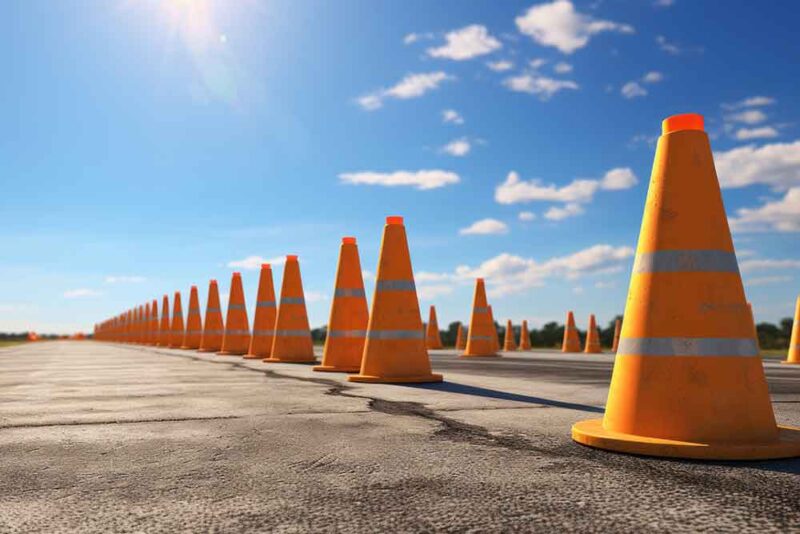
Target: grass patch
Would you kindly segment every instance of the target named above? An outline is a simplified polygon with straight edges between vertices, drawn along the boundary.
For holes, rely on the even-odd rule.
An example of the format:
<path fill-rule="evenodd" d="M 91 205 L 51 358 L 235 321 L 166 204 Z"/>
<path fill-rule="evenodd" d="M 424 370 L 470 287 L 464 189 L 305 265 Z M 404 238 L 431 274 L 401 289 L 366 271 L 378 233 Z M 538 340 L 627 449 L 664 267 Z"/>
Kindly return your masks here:
<path fill-rule="evenodd" d="M 16 345 L 24 343 L 28 343 L 27 342 L 26 340 L 0 340 L 0 348 Z"/>

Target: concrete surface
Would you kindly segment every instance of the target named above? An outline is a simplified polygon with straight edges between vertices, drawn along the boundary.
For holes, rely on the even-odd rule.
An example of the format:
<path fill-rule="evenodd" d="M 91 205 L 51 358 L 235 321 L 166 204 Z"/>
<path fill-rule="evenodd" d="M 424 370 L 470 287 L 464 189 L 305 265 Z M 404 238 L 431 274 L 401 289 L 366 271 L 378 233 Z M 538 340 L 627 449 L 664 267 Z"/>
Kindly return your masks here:
<path fill-rule="evenodd" d="M 343 375 L 312 372 L 309 366 L 244 361 L 240 358 L 89 342 L 39 342 L 0 350 L 0 532 L 367 532 L 592 531 L 597 532 L 800 531 L 800 460 L 735 463 L 704 463 L 625 456 L 586 448 L 572 442 L 568 434 L 573 421 L 601 415 L 613 359 L 610 355 L 565 355 L 555 352 L 516 353 L 500 359 L 462 360 L 451 351 L 432 352 L 434 370 L 444 373 L 446 383 L 426 386 L 361 385 L 346 382 Z M 800 427 L 800 368 L 765 363 L 778 421 Z"/>

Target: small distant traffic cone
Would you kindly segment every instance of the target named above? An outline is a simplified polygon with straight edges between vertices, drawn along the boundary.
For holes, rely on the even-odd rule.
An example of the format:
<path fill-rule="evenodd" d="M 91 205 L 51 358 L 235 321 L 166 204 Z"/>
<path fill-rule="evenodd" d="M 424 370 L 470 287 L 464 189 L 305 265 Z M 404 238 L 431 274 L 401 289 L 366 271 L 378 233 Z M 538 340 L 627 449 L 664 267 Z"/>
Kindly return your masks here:
<path fill-rule="evenodd" d="M 134 342 L 136 344 L 143 344 L 145 319 L 144 314 L 144 305 L 139 305 L 135 310 L 135 319 Z"/>
<path fill-rule="evenodd" d="M 148 326 L 148 345 L 153 346 L 158 345 L 159 335 L 159 320 L 157 299 L 153 299 L 150 308 L 150 316 Z"/>
<path fill-rule="evenodd" d="M 527 320 L 523 320 L 521 326 L 520 339 L 519 350 L 523 351 L 527 351 L 531 350 L 531 344 L 530 335 L 528 327 Z"/>
<path fill-rule="evenodd" d="M 618 319 L 615 320 L 615 325 L 613 341 L 612 352 L 616 353 L 618 349 L 620 335 L 621 329 L 621 321 Z"/>
<path fill-rule="evenodd" d="M 426 348 L 430 350 L 442 349 L 442 343 L 438 323 L 435 306 L 431 305 L 429 309 L 429 320 L 427 324 L 426 341 Z"/>
<path fill-rule="evenodd" d="M 574 353 L 581 352 L 580 339 L 576 326 L 574 316 L 572 311 L 568 311 L 563 340 L 562 345 L 562 352 L 569 353 Z"/>
<path fill-rule="evenodd" d="M 212 279 L 209 283 L 208 295 L 206 302 L 206 309 L 205 318 L 203 322 L 203 333 L 200 345 L 199 352 L 217 352 L 221 349 L 224 330 L 218 286 L 217 280 Z"/>
<path fill-rule="evenodd" d="M 281 362 L 290 363 L 316 363 L 310 331 L 298 259 L 296 255 L 287 255 L 283 275 L 279 306 L 277 313 L 275 332 L 270 357 L 263 360 L 264 362 L 275 363 Z"/>
<path fill-rule="evenodd" d="M 173 301 L 172 320 L 170 329 L 169 346 L 171 348 L 180 348 L 182 345 L 185 332 L 184 318 L 182 313 L 181 294 L 177 290 L 174 295 Z"/>
<path fill-rule="evenodd" d="M 314 371 L 351 372 L 358 372 L 360 369 L 369 318 L 369 312 L 363 282 L 363 278 L 356 240 L 354 237 L 346 237 L 342 239 L 335 284 L 335 290 L 330 312 L 327 335 L 321 365 L 314 367 Z"/>
<path fill-rule="evenodd" d="M 240 272 L 234 272 L 232 275 L 228 307 L 221 350 L 217 353 L 220 355 L 245 355 L 249 349 L 250 337 L 249 322 L 246 307 L 244 294 Z"/>
<path fill-rule="evenodd" d="M 512 323 L 510 319 L 507 322 L 504 339 L 504 344 L 503 351 L 513 351 L 517 350 L 517 344 L 515 340 Z"/>
<path fill-rule="evenodd" d="M 499 337 L 496 321 L 493 314 L 493 310 L 491 305 L 488 305 L 490 319 L 492 327 L 493 339 L 493 350 L 497 353 L 501 347 Z"/>
<path fill-rule="evenodd" d="M 243 357 L 247 359 L 262 359 L 270 356 L 273 341 L 277 309 L 271 267 L 267 262 L 261 265 L 253 327 L 248 353 Z"/>
<path fill-rule="evenodd" d="M 796 307 L 789 347 L 787 359 L 781 363 L 790 364 L 800 364 L 800 298 L 799 296 L 796 302 Z"/>
<path fill-rule="evenodd" d="M 144 345 L 150 345 L 150 329 L 151 311 L 151 307 L 149 302 L 145 303 L 145 308 L 142 327 L 143 329 L 142 339 L 141 343 Z"/>
<path fill-rule="evenodd" d="M 753 325 L 747 306 L 709 142 L 700 115 L 688 114 L 667 118 L 663 123 L 663 133 L 658 142 L 624 316 L 624 322 L 613 371 L 604 418 L 576 423 L 571 430 L 573 439 L 585 445 L 631 454 L 714 460 L 751 460 L 800 456 L 800 429 L 776 425 L 762 363 L 753 335 Z"/>
<path fill-rule="evenodd" d="M 466 344 L 462 357 L 494 357 L 498 356 L 495 345 L 496 331 L 494 323 L 492 319 L 490 308 L 487 303 L 484 278 L 477 278 L 476 281 L 473 299 L 473 304 Z"/>
<path fill-rule="evenodd" d="M 187 350 L 195 350 L 199 348 L 203 332 L 202 327 L 202 321 L 199 303 L 198 290 L 196 285 L 191 285 L 190 294 L 189 306 L 186 323 L 186 328 L 181 348 Z"/>
<path fill-rule="evenodd" d="M 459 323 L 457 329 L 455 345 L 455 350 L 464 350 L 466 347 L 466 336 L 464 335 L 463 326 L 461 323 Z"/>
<path fill-rule="evenodd" d="M 392 216 L 386 218 L 382 240 L 376 278 L 376 283 L 361 367 L 359 374 L 349 376 L 348 380 L 357 382 L 414 383 L 442 381 L 442 375 L 432 373 L 428 353 L 425 346 L 425 340 L 405 229 L 402 217 Z"/>
<path fill-rule="evenodd" d="M 590 314 L 589 321 L 585 343 L 584 353 L 602 353 L 600 342 L 599 335 L 596 324 L 596 320 L 594 314 Z"/>
<path fill-rule="evenodd" d="M 158 344 L 159 347 L 168 347 L 170 342 L 171 325 L 170 320 L 168 295 L 164 295 L 162 301 L 162 312 L 159 335 Z"/>

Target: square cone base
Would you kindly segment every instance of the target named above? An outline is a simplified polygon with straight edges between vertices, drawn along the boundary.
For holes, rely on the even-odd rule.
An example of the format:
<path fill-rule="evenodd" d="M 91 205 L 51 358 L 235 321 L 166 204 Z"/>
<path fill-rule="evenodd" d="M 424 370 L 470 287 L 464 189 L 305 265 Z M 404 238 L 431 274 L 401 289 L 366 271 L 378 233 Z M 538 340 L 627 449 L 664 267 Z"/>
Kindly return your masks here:
<path fill-rule="evenodd" d="M 479 355 L 471 355 L 462 353 L 462 354 L 458 356 L 461 358 L 496 358 L 503 357 L 499 354 L 495 354 Z"/>
<path fill-rule="evenodd" d="M 347 377 L 348 381 L 367 383 L 421 383 L 442 382 L 444 377 L 440 374 L 434 374 L 414 376 L 392 377 L 375 376 L 358 374 L 359 375 L 352 375 Z"/>
<path fill-rule="evenodd" d="M 309 359 L 283 359 L 277 358 L 269 357 L 261 360 L 266 363 L 283 363 L 306 364 L 317 363 L 316 358 L 312 357 Z"/>
<path fill-rule="evenodd" d="M 317 366 L 313 367 L 313 371 L 326 372 L 353 373 L 357 373 L 360 371 L 360 367 L 341 367 L 322 365 Z"/>
<path fill-rule="evenodd" d="M 763 460 L 796 457 L 800 456 L 800 429 L 778 425 L 779 436 L 775 441 L 766 443 L 712 443 L 690 442 L 641 436 L 605 430 L 602 425 L 602 418 L 575 423 L 572 428 L 572 437 L 576 442 L 595 448 L 636 455 L 703 460 Z"/>

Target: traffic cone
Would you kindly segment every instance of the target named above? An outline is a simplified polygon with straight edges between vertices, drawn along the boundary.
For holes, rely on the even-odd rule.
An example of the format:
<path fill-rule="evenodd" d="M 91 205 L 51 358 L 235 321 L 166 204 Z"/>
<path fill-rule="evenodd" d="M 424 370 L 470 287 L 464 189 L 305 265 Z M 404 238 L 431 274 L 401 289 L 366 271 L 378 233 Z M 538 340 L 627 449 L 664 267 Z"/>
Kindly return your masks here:
<path fill-rule="evenodd" d="M 594 314 L 590 314 L 589 321 L 585 343 L 584 353 L 602 353 L 600 342 L 599 335 Z"/>
<path fill-rule="evenodd" d="M 150 316 L 148 326 L 148 345 L 153 346 L 158 345 L 159 333 L 159 323 L 157 299 L 153 299 L 150 308 Z"/>
<path fill-rule="evenodd" d="M 220 355 L 245 355 L 249 349 L 250 339 L 249 321 L 248 318 L 240 272 L 234 272 L 232 275 L 227 313 L 226 318 L 221 350 L 217 353 Z"/>
<path fill-rule="evenodd" d="M 616 353 L 618 349 L 620 335 L 621 329 L 621 321 L 618 319 L 616 319 L 615 324 L 613 343 L 612 350 L 613 353 Z"/>
<path fill-rule="evenodd" d="M 164 294 L 162 301 L 162 312 L 158 344 L 159 347 L 169 347 L 171 328 L 169 310 L 169 305 L 168 296 Z"/>
<path fill-rule="evenodd" d="M 209 283 L 208 295 L 206 302 L 206 309 L 205 318 L 203 322 L 203 332 L 200 345 L 199 352 L 217 352 L 221 349 L 224 330 L 218 286 L 217 280 L 212 279 Z"/>
<path fill-rule="evenodd" d="M 429 320 L 427 324 L 426 341 L 426 349 L 433 350 L 441 349 L 443 345 L 441 340 L 435 306 L 431 305 L 429 309 Z"/>
<path fill-rule="evenodd" d="M 145 345 L 150 345 L 150 324 L 151 310 L 150 303 L 146 302 L 144 310 L 144 314 L 142 327 L 143 331 L 141 344 Z"/>
<path fill-rule="evenodd" d="M 789 348 L 786 361 L 781 362 L 787 364 L 800 364 L 800 297 L 797 298 L 796 307 L 791 336 Z"/>
<path fill-rule="evenodd" d="M 517 344 L 515 340 L 512 323 L 510 319 L 507 322 L 504 339 L 504 344 L 503 351 L 513 351 L 517 350 Z"/>
<path fill-rule="evenodd" d="M 276 315 L 276 305 L 271 266 L 267 262 L 261 265 L 253 327 L 248 353 L 243 358 L 248 359 L 262 359 L 270 356 L 274 334 Z"/>
<path fill-rule="evenodd" d="M 349 376 L 348 380 L 358 382 L 414 383 L 443 381 L 441 375 L 432 373 L 424 335 L 406 235 L 402 217 L 392 216 L 386 218 L 377 270 L 376 282 L 360 373 Z"/>
<path fill-rule="evenodd" d="M 270 356 L 262 361 L 269 363 L 316 363 L 310 331 L 298 258 L 296 255 L 287 255 L 285 260 L 279 306 L 277 311 L 275 331 Z"/>
<path fill-rule="evenodd" d="M 176 291 L 173 299 L 172 320 L 170 329 L 169 344 L 169 348 L 180 348 L 182 345 L 185 332 L 184 321 L 182 310 L 181 296 L 180 292 Z"/>
<path fill-rule="evenodd" d="M 457 329 L 455 345 L 455 350 L 464 350 L 466 347 L 466 339 L 464 335 L 463 329 L 463 325 L 459 322 Z"/>
<path fill-rule="evenodd" d="M 494 357 L 498 356 L 494 343 L 496 334 L 494 323 L 492 320 L 490 308 L 487 303 L 484 278 L 477 278 L 476 281 L 473 299 L 473 305 L 465 350 L 461 357 Z"/>
<path fill-rule="evenodd" d="M 499 339 L 499 335 L 495 319 L 493 313 L 492 305 L 488 305 L 490 319 L 492 327 L 492 333 L 493 351 L 498 352 L 501 347 Z"/>
<path fill-rule="evenodd" d="M 527 321 L 523 319 L 521 327 L 520 338 L 519 350 L 524 351 L 531 351 L 531 346 L 530 336 Z"/>
<path fill-rule="evenodd" d="M 626 453 L 683 458 L 729 460 L 781 458 L 800 455 L 800 429 L 776 426 L 762 363 L 758 353 L 711 152 L 701 115 L 689 114 L 666 118 L 657 148 L 621 332 L 604 418 L 574 424 L 571 437 L 582 444 Z"/>
<path fill-rule="evenodd" d="M 189 307 L 186 323 L 186 328 L 182 343 L 180 348 L 187 350 L 196 350 L 199 348 L 203 332 L 197 285 L 191 285 Z"/>
<path fill-rule="evenodd" d="M 757 349 L 760 355 L 760 346 L 758 334 L 753 311 L 751 303 L 747 301 L 747 304 L 751 319 L 753 326 L 753 333 L 756 344 Z"/>
<path fill-rule="evenodd" d="M 331 307 L 326 340 L 321 365 L 314 367 L 314 371 L 351 372 L 359 372 L 369 318 L 369 312 L 364 289 L 361 266 L 355 237 L 344 237 L 342 241 L 337 270 L 334 296 Z"/>
<path fill-rule="evenodd" d="M 139 305 L 139 323 L 137 329 L 137 344 L 143 345 L 146 344 L 147 329 L 148 321 L 148 316 L 146 308 L 146 305 Z"/>
<path fill-rule="evenodd" d="M 572 311 L 568 311 L 563 340 L 562 345 L 562 352 L 571 353 L 581 352 L 579 335 L 575 323 L 574 315 Z"/>

